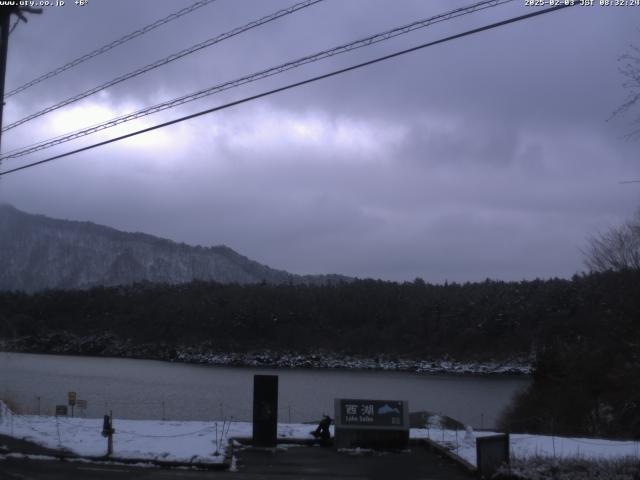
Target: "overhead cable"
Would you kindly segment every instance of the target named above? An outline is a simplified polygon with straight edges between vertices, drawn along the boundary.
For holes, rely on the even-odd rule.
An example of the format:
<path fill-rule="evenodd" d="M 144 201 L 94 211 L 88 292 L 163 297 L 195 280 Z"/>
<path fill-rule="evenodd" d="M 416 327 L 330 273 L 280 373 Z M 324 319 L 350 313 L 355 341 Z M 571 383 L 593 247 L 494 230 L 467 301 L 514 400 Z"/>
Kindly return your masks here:
<path fill-rule="evenodd" d="M 247 31 L 318 3 L 324 0 L 306 0 L 289 7 L 278 11 L 225 33 L 216 36 L 163 58 L 145 66 L 73 96 L 25 117 L 8 125 L 2 129 L 3 132 L 16 127 L 41 116 L 71 104 L 95 94 L 101 91 L 160 67 L 198 51 L 216 44 Z"/>
<path fill-rule="evenodd" d="M 88 127 L 34 144 L 6 154 L 0 157 L 0 160 L 19 157 L 63 143 L 155 113 L 203 98 L 207 96 L 282 73 L 320 60 L 374 44 L 441 22 L 513 1 L 515 0 L 485 0 L 466 7 L 459 8 L 437 15 L 379 33 L 345 44 L 315 53 L 295 60 L 226 82 L 149 107 Z"/>
<path fill-rule="evenodd" d="M 30 168 L 75 154 L 86 151 L 178 123 L 238 105 L 304 85 L 335 76 L 384 61 L 439 44 L 527 19 L 573 6 L 578 4 L 561 4 L 561 5 L 534 11 L 530 13 L 487 25 L 403 50 L 331 72 L 254 95 L 219 106 L 188 115 L 169 121 L 100 142 L 47 158 L 42 160 L 11 169 L 0 173 L 1 176 Z"/>
<path fill-rule="evenodd" d="M 199 0 L 193 4 L 158 20 L 144 27 L 130 33 L 73 60 L 26 83 L 6 93 L 3 97 L 6 99 L 35 85 L 53 77 L 86 61 L 110 50 L 161 26 L 209 4 L 217 0 Z"/>

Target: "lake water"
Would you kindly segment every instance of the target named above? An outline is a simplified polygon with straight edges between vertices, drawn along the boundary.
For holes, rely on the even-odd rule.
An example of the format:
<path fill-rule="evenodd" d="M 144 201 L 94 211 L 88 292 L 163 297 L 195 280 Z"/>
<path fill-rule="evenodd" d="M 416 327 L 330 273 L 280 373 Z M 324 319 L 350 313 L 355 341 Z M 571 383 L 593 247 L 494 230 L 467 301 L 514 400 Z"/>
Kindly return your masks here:
<path fill-rule="evenodd" d="M 515 393 L 525 388 L 531 381 L 525 377 L 490 377 L 439 375 L 423 375 L 395 372 L 333 370 L 229 368 L 131 359 L 8 353 L 0 353 L 0 397 L 20 406 L 22 413 L 52 414 L 56 404 L 66 404 L 68 391 L 77 391 L 77 398 L 88 401 L 87 411 L 82 412 L 75 408 L 77 415 L 97 417 L 112 409 L 116 418 L 186 420 L 232 419 L 251 421 L 252 412 L 253 374 L 274 374 L 279 376 L 279 422 L 298 422 L 318 420 L 324 411 L 332 415 L 334 398 L 408 399 L 410 411 L 425 410 L 450 416 L 475 427 L 491 428 L 502 410 L 509 404 Z"/>

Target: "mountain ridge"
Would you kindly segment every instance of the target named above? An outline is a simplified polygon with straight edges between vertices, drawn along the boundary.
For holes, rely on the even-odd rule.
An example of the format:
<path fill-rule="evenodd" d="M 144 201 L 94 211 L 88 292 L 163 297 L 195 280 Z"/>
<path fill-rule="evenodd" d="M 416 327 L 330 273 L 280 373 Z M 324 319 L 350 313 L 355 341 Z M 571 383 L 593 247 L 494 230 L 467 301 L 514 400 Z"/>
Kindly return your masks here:
<path fill-rule="evenodd" d="M 82 289 L 97 286 L 112 286 L 143 282 L 179 284 L 197 280 L 244 284 L 265 282 L 274 284 L 291 283 L 320 284 L 352 280 L 343 275 L 299 275 L 269 267 L 242 255 L 226 245 L 194 246 L 141 232 L 127 232 L 93 222 L 57 219 L 38 214 L 26 213 L 9 204 L 0 204 L 0 290 L 19 290 L 30 292 L 46 289 Z"/>

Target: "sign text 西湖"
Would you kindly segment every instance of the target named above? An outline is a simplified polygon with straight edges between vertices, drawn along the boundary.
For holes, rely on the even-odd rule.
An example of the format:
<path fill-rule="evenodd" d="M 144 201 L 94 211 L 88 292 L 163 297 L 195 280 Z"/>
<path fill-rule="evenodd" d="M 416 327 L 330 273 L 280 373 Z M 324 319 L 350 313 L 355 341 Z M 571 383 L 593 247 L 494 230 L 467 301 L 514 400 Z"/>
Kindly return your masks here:
<path fill-rule="evenodd" d="M 363 399 L 342 399 L 340 402 L 340 420 L 342 425 L 381 426 L 386 426 L 403 427 L 404 420 L 403 401 L 361 400 Z"/>

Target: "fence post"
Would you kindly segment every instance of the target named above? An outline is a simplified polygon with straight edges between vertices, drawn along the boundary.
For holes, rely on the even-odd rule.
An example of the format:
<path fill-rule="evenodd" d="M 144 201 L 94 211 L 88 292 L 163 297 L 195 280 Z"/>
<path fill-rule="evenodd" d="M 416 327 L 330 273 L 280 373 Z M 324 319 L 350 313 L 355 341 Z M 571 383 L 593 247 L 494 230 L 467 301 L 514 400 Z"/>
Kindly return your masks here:
<path fill-rule="evenodd" d="M 102 435 L 107 438 L 107 456 L 111 456 L 113 452 L 113 433 L 116 431 L 113 429 L 112 416 L 112 411 L 110 411 L 109 415 L 105 415 L 103 421 L 103 426 Z"/>
<path fill-rule="evenodd" d="M 456 453 L 457 455 L 459 451 L 458 436 L 458 426 L 456 425 L 455 437 L 456 439 Z"/>

